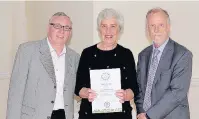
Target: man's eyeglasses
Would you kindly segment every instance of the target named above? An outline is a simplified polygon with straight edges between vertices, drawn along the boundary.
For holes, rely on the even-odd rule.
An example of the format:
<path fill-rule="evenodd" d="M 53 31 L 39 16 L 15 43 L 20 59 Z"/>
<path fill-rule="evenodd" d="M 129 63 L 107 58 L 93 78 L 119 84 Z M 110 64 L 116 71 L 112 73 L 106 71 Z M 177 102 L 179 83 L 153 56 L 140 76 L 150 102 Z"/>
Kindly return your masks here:
<path fill-rule="evenodd" d="M 62 27 L 64 31 L 71 31 L 72 29 L 72 27 L 67 26 L 63 26 L 59 24 L 51 23 L 49 24 L 51 25 L 56 29 L 62 29 Z"/>

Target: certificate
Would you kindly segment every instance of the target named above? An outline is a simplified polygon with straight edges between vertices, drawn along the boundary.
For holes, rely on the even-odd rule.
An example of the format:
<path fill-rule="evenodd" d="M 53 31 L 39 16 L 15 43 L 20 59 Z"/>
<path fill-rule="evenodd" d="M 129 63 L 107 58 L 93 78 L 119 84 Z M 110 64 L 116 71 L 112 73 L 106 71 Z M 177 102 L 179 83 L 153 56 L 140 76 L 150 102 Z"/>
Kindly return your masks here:
<path fill-rule="evenodd" d="M 116 91 L 117 90 L 121 89 L 121 73 L 120 68 L 117 68 L 113 69 L 104 69 L 94 70 L 90 70 L 90 77 L 91 89 L 95 91 L 97 93 L 97 97 L 95 99 L 92 103 L 92 113 L 105 113 L 118 112 L 122 112 L 122 105 L 119 101 L 120 99 L 115 95 Z"/>

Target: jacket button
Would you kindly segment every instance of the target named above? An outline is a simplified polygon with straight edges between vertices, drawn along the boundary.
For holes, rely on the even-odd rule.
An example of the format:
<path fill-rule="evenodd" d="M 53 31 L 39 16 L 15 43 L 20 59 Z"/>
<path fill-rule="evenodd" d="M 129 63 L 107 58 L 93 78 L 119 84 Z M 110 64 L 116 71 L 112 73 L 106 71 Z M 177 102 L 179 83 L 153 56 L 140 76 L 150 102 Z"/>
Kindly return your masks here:
<path fill-rule="evenodd" d="M 56 89 L 56 86 L 54 86 L 54 89 Z"/>
<path fill-rule="evenodd" d="M 52 105 L 54 102 L 55 101 L 51 101 Z"/>

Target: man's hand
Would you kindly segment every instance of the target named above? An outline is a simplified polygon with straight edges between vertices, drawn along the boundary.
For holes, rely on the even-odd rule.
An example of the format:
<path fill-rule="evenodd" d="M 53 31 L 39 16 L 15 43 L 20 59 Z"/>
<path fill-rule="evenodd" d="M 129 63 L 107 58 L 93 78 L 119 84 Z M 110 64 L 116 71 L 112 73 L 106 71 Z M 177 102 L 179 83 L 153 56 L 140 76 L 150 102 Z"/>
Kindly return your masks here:
<path fill-rule="evenodd" d="M 137 115 L 137 119 L 147 119 L 146 114 L 147 113 L 141 113 Z"/>

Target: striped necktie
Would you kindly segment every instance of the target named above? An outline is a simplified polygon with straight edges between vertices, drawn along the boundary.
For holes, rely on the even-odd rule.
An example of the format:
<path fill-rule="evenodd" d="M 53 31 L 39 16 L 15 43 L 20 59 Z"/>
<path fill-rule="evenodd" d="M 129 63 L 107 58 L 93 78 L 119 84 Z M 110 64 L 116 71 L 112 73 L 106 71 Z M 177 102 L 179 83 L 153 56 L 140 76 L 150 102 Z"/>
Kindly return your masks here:
<path fill-rule="evenodd" d="M 147 80 L 147 85 L 145 93 L 144 101 L 143 105 L 143 109 L 146 111 L 150 108 L 151 104 L 151 95 L 152 87 L 155 76 L 156 71 L 158 66 L 158 59 L 157 55 L 161 52 L 157 49 L 158 48 L 154 49 L 153 54 L 152 61 L 151 59 L 150 67 Z"/>

